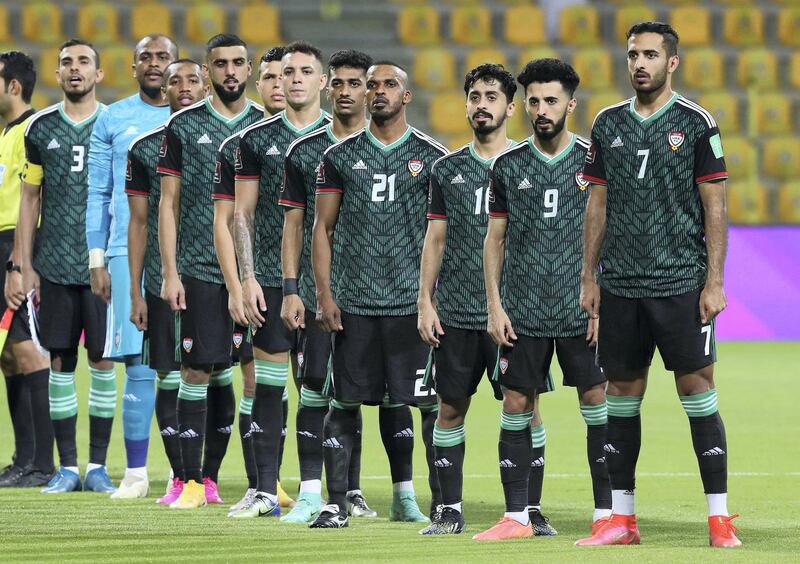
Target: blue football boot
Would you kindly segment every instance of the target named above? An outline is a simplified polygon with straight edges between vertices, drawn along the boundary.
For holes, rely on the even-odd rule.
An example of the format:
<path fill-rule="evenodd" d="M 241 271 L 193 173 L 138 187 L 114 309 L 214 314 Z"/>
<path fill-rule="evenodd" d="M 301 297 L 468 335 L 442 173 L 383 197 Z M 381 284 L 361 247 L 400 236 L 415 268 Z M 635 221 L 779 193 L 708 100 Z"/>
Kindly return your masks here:
<path fill-rule="evenodd" d="M 50 480 L 45 488 L 41 490 L 41 493 L 63 493 L 77 491 L 82 491 L 80 476 L 76 473 L 61 466 L 55 476 Z"/>
<path fill-rule="evenodd" d="M 86 474 L 84 481 L 84 490 L 101 493 L 114 493 L 116 489 L 113 484 L 111 479 L 108 474 L 105 466 L 100 466 L 102 467 L 95 468 Z"/>

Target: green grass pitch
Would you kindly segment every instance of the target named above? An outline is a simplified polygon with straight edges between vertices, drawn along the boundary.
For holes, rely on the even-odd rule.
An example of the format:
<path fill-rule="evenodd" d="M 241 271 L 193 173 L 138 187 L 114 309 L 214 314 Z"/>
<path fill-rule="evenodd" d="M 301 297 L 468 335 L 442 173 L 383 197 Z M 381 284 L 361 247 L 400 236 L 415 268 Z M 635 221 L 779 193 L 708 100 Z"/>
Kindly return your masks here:
<path fill-rule="evenodd" d="M 643 443 L 639 465 L 637 507 L 643 543 L 637 547 L 575 548 L 572 543 L 587 533 L 592 509 L 591 489 L 585 457 L 584 425 L 578 411 L 575 392 L 562 387 L 542 398 L 542 411 L 548 434 L 543 509 L 560 535 L 500 543 L 475 543 L 470 536 L 492 524 L 504 511 L 496 455 L 500 404 L 492 399 L 488 386 L 483 386 L 468 418 L 464 503 L 468 533 L 455 537 L 429 538 L 418 535 L 419 525 L 387 522 L 391 492 L 386 459 L 380 442 L 375 408 L 365 408 L 362 490 L 380 517 L 374 520 L 351 520 L 350 529 L 314 531 L 268 518 L 242 522 L 226 518 L 227 504 L 189 512 L 172 511 L 153 502 L 164 486 L 168 467 L 154 422 L 149 461 L 152 489 L 149 499 L 114 503 L 104 495 L 83 493 L 47 497 L 34 490 L 0 490 L 0 561 L 199 561 L 346 561 L 511 562 L 515 561 L 650 562 L 800 562 L 800 454 L 796 400 L 798 369 L 798 343 L 724 343 L 719 347 L 720 359 L 717 369 L 721 411 L 728 431 L 730 510 L 742 514 L 736 521 L 745 547 L 732 552 L 707 548 L 706 508 L 686 421 L 670 377 L 656 359 L 643 409 Z M 238 438 L 234 435 L 220 474 L 221 495 L 233 504 L 246 488 Z M 282 473 L 284 487 L 291 493 L 297 490 L 298 478 L 292 408 Z M 88 449 L 86 402 L 88 379 L 85 368 L 80 374 L 79 455 L 83 473 Z M 0 401 L 0 463 L 7 464 L 14 446 L 4 396 Z M 108 467 L 116 482 L 125 466 L 120 419 L 116 420 Z M 415 485 L 424 511 L 429 499 L 423 448 L 418 437 L 415 452 Z M 292 406 L 298 397 L 291 389 Z"/>

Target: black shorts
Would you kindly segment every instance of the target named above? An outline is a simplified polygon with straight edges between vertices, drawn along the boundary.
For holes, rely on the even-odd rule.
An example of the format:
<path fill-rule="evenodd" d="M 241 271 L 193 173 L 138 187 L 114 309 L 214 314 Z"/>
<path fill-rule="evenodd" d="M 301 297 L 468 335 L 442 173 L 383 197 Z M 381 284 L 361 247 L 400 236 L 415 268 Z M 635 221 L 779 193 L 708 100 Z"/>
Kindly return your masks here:
<path fill-rule="evenodd" d="M 40 305 L 38 315 L 39 336 L 42 347 L 49 350 L 76 350 L 80 341 L 81 333 L 84 333 L 84 346 L 91 356 L 101 356 L 104 350 L 106 330 L 107 305 L 99 298 L 93 295 L 89 285 L 63 285 L 53 283 L 41 277 L 39 297 Z"/>
<path fill-rule="evenodd" d="M 232 338 L 232 344 L 231 359 L 234 364 L 251 362 L 253 359 L 253 352 L 252 337 L 248 328 L 234 323 Z"/>
<path fill-rule="evenodd" d="M 443 325 L 444 334 L 438 336 L 440 343 L 439 347 L 430 349 L 431 361 L 428 366 L 427 378 L 432 379 L 436 393 L 444 400 L 456 400 L 466 398 L 475 394 L 482 378 L 485 373 L 492 386 L 495 398 L 502 401 L 502 392 L 497 381 L 491 378 L 497 361 L 497 347 L 486 330 L 469 330 Z"/>
<path fill-rule="evenodd" d="M 389 402 L 421 406 L 435 404 L 437 400 L 434 390 L 424 383 L 425 369 L 429 354 L 429 346 L 420 339 L 416 325 L 417 315 L 374 317 L 353 315 L 343 311 L 341 315 L 343 330 L 334 334 L 333 351 L 333 367 L 331 378 L 334 399 L 346 401 L 360 401 L 369 405 L 380 405 L 388 393 Z"/>
<path fill-rule="evenodd" d="M 296 340 L 296 333 L 286 327 L 281 317 L 281 310 L 283 297 L 281 288 L 267 287 L 262 287 L 267 308 L 265 323 L 253 333 L 252 340 L 253 347 L 271 354 L 286 352 L 292 349 Z"/>
<path fill-rule="evenodd" d="M 638 370 L 650 366 L 657 345 L 667 371 L 694 371 L 716 362 L 714 322 L 703 324 L 700 320 L 699 299 L 702 288 L 681 295 L 662 298 L 625 298 L 616 296 L 601 288 L 600 317 L 600 327 L 598 343 L 600 365 L 613 376 L 613 370 Z"/>
<path fill-rule="evenodd" d="M 8 306 L 4 295 L 5 281 L 7 273 L 5 267 L 6 262 L 10 259 L 13 248 L 15 230 L 0 231 L 0 317 L 4 314 Z M 14 314 L 8 333 L 7 339 L 10 341 L 23 341 L 31 339 L 30 329 L 28 321 L 27 300 L 25 300 Z"/>
<path fill-rule="evenodd" d="M 328 376 L 331 358 L 332 344 L 332 335 L 322 330 L 316 320 L 315 312 L 306 309 L 305 316 L 305 329 L 299 330 L 299 340 L 297 356 L 298 362 L 298 377 L 305 388 L 321 393 L 323 389 Z"/>
<path fill-rule="evenodd" d="M 175 314 L 166 302 L 159 297 L 145 290 L 145 296 L 148 312 L 148 329 L 144 332 L 143 341 L 143 362 L 153 369 L 160 372 L 170 372 L 180 370 L 180 362 L 176 361 L 176 345 Z"/>
<path fill-rule="evenodd" d="M 182 281 L 185 291 L 186 309 L 178 312 L 175 317 L 177 330 L 176 334 L 180 339 L 178 350 L 181 364 L 186 366 L 213 365 L 217 370 L 231 365 L 231 358 L 233 323 L 228 310 L 228 293 L 224 284 L 206 282 L 184 275 Z"/>

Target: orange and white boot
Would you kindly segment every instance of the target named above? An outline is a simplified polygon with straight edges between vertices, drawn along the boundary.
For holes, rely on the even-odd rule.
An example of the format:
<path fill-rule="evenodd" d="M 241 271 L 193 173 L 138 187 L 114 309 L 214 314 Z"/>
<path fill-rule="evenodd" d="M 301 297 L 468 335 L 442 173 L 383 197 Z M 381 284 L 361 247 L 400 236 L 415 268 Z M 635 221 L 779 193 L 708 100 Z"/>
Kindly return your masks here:
<path fill-rule="evenodd" d="M 742 542 L 736 535 L 737 527 L 731 523 L 732 519 L 738 517 L 738 513 L 731 516 L 717 515 L 708 517 L 709 533 L 709 545 L 713 547 L 733 548 L 741 546 Z"/>
<path fill-rule="evenodd" d="M 575 542 L 575 546 L 612 545 L 620 545 L 639 544 L 640 540 L 640 535 L 637 524 L 635 515 L 622 515 L 612 514 L 611 517 L 604 521 L 595 531 L 593 525 L 593 534 L 589 537 L 581 539 Z"/>

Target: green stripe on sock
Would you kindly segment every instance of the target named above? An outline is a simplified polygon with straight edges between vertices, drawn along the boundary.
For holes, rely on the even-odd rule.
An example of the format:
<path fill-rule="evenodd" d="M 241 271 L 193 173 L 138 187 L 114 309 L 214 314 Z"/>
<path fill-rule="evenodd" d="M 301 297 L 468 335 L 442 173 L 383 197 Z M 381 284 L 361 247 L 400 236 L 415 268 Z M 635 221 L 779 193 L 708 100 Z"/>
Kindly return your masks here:
<path fill-rule="evenodd" d="M 531 428 L 531 432 L 532 448 L 540 448 L 545 446 L 546 442 L 546 432 L 543 422 L 537 426 Z"/>
<path fill-rule="evenodd" d="M 354 410 L 359 408 L 362 402 L 356 401 L 346 401 L 333 399 L 330 403 L 330 406 L 337 409 L 346 410 Z"/>
<path fill-rule="evenodd" d="M 530 426 L 531 421 L 533 417 L 533 411 L 517 414 L 512 414 L 502 411 L 501 414 L 501 419 L 500 423 L 501 429 L 512 430 L 522 430 Z"/>
<path fill-rule="evenodd" d="M 245 415 L 252 415 L 252 407 L 254 398 L 245 396 L 242 396 L 239 403 L 239 413 Z"/>
<path fill-rule="evenodd" d="M 178 395 L 178 399 L 199 401 L 207 399 L 207 392 L 208 384 L 192 384 L 181 380 Z"/>
<path fill-rule="evenodd" d="M 232 368 L 228 368 L 223 370 L 213 372 L 210 376 L 209 383 L 210 386 L 217 387 L 227 386 L 232 384 Z"/>
<path fill-rule="evenodd" d="M 607 395 L 607 412 L 608 416 L 623 417 L 634 417 L 639 415 L 643 396 L 619 396 Z"/>
<path fill-rule="evenodd" d="M 163 390 L 174 390 L 179 389 L 181 380 L 180 375 L 180 371 L 171 371 L 169 372 L 158 372 L 157 388 Z"/>
<path fill-rule="evenodd" d="M 101 370 L 90 368 L 90 386 L 88 406 L 89 415 L 105 418 L 113 418 L 115 413 L 117 397 L 115 370 Z"/>
<path fill-rule="evenodd" d="M 439 408 L 438 404 L 434 403 L 434 404 L 419 405 L 417 406 L 419 410 L 423 413 L 425 413 L 438 412 Z"/>
<path fill-rule="evenodd" d="M 301 386 L 300 395 L 300 405 L 312 408 L 321 408 L 328 407 L 330 399 L 320 393 Z"/>
<path fill-rule="evenodd" d="M 463 425 L 449 429 L 440 428 L 437 424 L 434 424 L 433 435 L 433 445 L 440 447 L 453 447 L 465 442 L 465 430 Z"/>
<path fill-rule="evenodd" d="M 289 397 L 288 388 L 285 387 L 282 396 L 282 401 L 284 401 L 284 402 L 289 400 Z M 288 377 L 287 375 L 287 379 L 288 381 Z"/>
<path fill-rule="evenodd" d="M 718 411 L 718 400 L 716 390 L 713 389 L 706 392 L 689 396 L 680 396 L 680 401 L 688 417 L 703 417 L 714 414 Z"/>
<path fill-rule="evenodd" d="M 74 379 L 74 373 L 67 373 L 52 371 L 51 369 L 48 382 L 49 408 L 51 419 L 56 420 L 65 419 L 77 415 L 78 411 L 78 402 Z"/>
<path fill-rule="evenodd" d="M 285 387 L 288 376 L 288 363 L 273 363 L 275 362 L 254 359 L 256 384 L 268 385 L 278 387 Z"/>
<path fill-rule="evenodd" d="M 608 410 L 606 402 L 595 405 L 580 405 L 580 412 L 584 419 L 587 426 L 598 426 L 607 424 L 607 420 Z"/>

